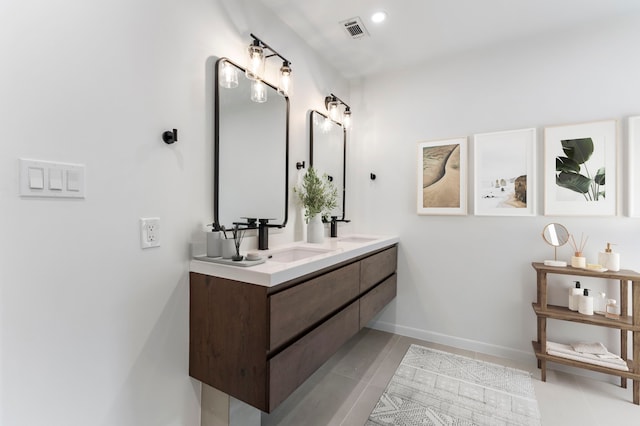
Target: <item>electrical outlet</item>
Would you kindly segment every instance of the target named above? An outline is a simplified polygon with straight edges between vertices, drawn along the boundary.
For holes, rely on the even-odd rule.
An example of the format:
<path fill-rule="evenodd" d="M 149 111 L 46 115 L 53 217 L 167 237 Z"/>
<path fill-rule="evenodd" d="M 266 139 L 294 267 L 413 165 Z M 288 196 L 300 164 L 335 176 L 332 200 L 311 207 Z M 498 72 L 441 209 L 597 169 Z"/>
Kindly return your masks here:
<path fill-rule="evenodd" d="M 140 218 L 141 246 L 143 249 L 147 248 L 160 246 L 160 218 Z"/>

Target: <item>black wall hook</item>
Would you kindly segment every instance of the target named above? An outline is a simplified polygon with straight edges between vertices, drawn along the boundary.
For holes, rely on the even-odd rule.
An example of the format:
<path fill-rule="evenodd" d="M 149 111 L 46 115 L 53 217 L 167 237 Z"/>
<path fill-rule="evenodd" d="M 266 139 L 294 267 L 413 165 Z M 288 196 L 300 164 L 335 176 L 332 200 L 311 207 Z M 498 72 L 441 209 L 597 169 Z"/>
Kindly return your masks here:
<path fill-rule="evenodd" d="M 173 129 L 172 131 L 167 131 L 163 132 L 162 137 L 163 141 L 167 144 L 172 144 L 177 141 L 178 141 L 178 133 L 177 129 Z"/>
<path fill-rule="evenodd" d="M 296 165 L 296 169 L 299 170 L 305 168 L 305 161 L 301 161 L 303 162 L 297 162 Z"/>
<path fill-rule="evenodd" d="M 376 175 L 374 173 L 370 173 L 370 178 L 371 180 L 375 180 L 376 179 Z"/>

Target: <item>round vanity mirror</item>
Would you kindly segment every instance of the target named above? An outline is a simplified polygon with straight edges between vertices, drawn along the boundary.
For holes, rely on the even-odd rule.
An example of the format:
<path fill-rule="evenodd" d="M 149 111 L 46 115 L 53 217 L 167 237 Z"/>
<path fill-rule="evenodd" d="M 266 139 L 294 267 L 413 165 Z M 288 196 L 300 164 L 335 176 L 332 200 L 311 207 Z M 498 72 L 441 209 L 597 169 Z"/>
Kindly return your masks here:
<path fill-rule="evenodd" d="M 568 242 L 570 234 L 567 229 L 563 225 L 556 223 L 547 224 L 543 230 L 542 236 L 546 243 L 554 247 L 554 260 L 545 260 L 544 264 L 548 266 L 556 266 L 563 267 L 567 266 L 566 261 L 557 261 L 557 248 L 564 245 Z"/>

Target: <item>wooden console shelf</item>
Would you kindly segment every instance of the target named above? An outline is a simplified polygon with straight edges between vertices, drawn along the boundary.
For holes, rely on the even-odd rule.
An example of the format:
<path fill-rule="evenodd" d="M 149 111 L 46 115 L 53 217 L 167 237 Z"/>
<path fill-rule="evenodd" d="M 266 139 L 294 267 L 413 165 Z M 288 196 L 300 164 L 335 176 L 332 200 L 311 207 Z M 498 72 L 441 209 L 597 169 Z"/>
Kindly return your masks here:
<path fill-rule="evenodd" d="M 537 341 L 532 342 L 534 352 L 538 360 L 538 366 L 541 370 L 541 380 L 546 382 L 546 362 L 548 361 L 621 377 L 621 386 L 626 388 L 628 379 L 633 380 L 633 403 L 640 406 L 640 274 L 634 271 L 629 270 L 597 272 L 590 270 L 567 267 L 554 267 L 535 262 L 531 263 L 537 274 L 537 302 L 531 304 L 537 317 Z M 584 362 L 564 358 L 547 354 L 547 319 L 562 320 L 597 326 L 612 328 L 620 330 L 621 343 L 620 348 L 620 356 L 626 361 L 629 368 L 628 372 Z M 547 274 L 569 275 L 618 280 L 620 284 L 620 307 L 622 315 L 619 320 L 613 320 L 598 315 L 588 316 L 572 311 L 565 307 L 547 304 Z M 627 359 L 629 333 L 631 333 L 632 359 Z M 632 300 L 629 302 L 628 291 L 631 282 Z M 628 315 L 630 307 L 632 314 Z"/>

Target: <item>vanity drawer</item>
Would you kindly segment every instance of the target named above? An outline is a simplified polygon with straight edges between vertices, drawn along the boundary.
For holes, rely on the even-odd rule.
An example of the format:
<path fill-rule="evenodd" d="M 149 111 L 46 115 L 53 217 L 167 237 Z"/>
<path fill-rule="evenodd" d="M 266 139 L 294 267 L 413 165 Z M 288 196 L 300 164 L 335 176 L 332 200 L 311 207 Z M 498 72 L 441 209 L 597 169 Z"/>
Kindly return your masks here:
<path fill-rule="evenodd" d="M 269 411 L 281 403 L 328 359 L 348 340 L 359 331 L 359 302 L 356 301 L 290 346 L 269 361 Z"/>
<path fill-rule="evenodd" d="M 366 326 L 389 302 L 395 298 L 397 291 L 397 274 L 394 274 L 367 293 L 360 298 L 360 329 Z"/>
<path fill-rule="evenodd" d="M 397 267 L 397 246 L 395 246 L 366 258 L 361 261 L 360 292 L 363 293 L 396 271 Z"/>
<path fill-rule="evenodd" d="M 359 295 L 359 286 L 360 264 L 356 262 L 273 295 L 269 297 L 270 315 L 270 341 L 269 350 L 273 350 L 297 335 L 312 327 L 316 324 L 354 299 Z"/>

